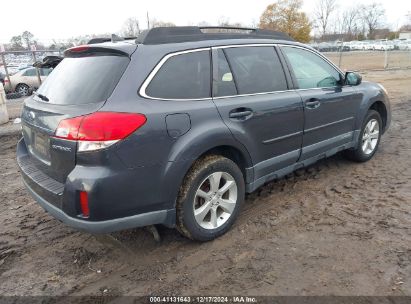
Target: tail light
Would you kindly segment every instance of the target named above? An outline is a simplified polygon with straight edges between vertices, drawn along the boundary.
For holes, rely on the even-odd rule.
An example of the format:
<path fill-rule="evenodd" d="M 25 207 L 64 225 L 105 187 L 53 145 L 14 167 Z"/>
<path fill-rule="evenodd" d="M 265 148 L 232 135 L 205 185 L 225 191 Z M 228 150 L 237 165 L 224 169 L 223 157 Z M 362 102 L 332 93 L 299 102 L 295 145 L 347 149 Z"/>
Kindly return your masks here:
<path fill-rule="evenodd" d="M 96 112 L 92 114 L 61 120 L 55 132 L 55 137 L 70 140 L 74 140 L 78 141 L 78 152 L 99 150 L 108 147 L 125 138 L 145 124 L 146 118 L 144 114 L 108 112 Z"/>

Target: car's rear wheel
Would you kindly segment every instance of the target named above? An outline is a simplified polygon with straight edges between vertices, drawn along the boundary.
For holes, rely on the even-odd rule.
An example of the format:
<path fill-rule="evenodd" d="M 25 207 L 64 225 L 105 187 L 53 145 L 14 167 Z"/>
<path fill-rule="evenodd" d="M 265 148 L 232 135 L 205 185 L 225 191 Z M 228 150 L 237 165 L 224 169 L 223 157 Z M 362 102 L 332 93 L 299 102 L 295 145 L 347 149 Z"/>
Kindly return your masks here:
<path fill-rule="evenodd" d="M 228 231 L 238 215 L 241 206 L 244 200 L 245 185 L 242 173 L 238 166 L 231 160 L 221 156 L 215 155 L 208 155 L 203 158 L 198 160 L 192 167 L 185 178 L 177 200 L 177 229 L 185 236 L 193 240 L 206 241 L 211 240 L 223 234 Z"/>
<path fill-rule="evenodd" d="M 349 159 L 359 162 L 363 162 L 367 161 L 372 158 L 377 151 L 381 136 L 382 128 L 382 122 L 380 114 L 374 110 L 369 110 L 364 120 L 362 128 L 357 145 L 354 149 L 347 150 L 346 154 Z"/>
<path fill-rule="evenodd" d="M 22 96 L 29 96 L 30 92 L 30 87 L 28 85 L 24 84 L 18 84 L 16 87 L 16 93 L 18 93 Z"/>

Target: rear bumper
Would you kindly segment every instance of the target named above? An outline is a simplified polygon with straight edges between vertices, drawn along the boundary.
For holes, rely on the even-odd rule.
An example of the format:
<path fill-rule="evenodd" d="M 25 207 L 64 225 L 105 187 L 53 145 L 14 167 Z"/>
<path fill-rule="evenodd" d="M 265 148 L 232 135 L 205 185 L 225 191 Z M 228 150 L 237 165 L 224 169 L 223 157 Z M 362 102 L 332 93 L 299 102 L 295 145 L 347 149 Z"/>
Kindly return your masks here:
<path fill-rule="evenodd" d="M 174 206 L 160 206 L 149 200 L 139 199 L 144 193 L 140 187 L 135 185 L 135 179 L 130 178 L 129 174 L 131 170 L 126 170 L 121 174 L 116 173 L 104 175 L 101 168 L 95 167 L 87 168 L 83 167 L 75 168 L 64 183 L 55 180 L 43 172 L 29 154 L 23 139 L 17 145 L 17 163 L 20 168 L 24 184 L 33 198 L 48 212 L 53 216 L 64 223 L 76 229 L 92 233 L 108 233 L 121 230 L 157 224 L 162 224 L 172 228 L 175 224 L 175 211 Z M 85 184 L 89 192 L 91 215 L 100 215 L 84 219 L 78 209 L 77 192 L 84 189 Z M 134 194 L 125 183 L 129 180 L 133 183 L 132 191 L 138 191 Z M 118 199 L 115 191 L 125 192 L 124 196 Z"/>
<path fill-rule="evenodd" d="M 69 226 L 79 230 L 97 234 L 102 233 L 108 233 L 133 228 L 146 226 L 156 224 L 160 224 L 168 222 L 170 218 L 175 218 L 175 210 L 163 210 L 150 212 L 131 216 L 117 219 L 94 222 L 86 221 L 69 216 L 61 210 L 45 200 L 40 196 L 24 181 L 26 187 L 31 195 L 38 203 L 42 207 L 54 217 Z"/>
<path fill-rule="evenodd" d="M 3 86 L 6 93 L 14 92 L 14 88 L 8 83 L 7 84 L 5 83 L 4 82 Z"/>

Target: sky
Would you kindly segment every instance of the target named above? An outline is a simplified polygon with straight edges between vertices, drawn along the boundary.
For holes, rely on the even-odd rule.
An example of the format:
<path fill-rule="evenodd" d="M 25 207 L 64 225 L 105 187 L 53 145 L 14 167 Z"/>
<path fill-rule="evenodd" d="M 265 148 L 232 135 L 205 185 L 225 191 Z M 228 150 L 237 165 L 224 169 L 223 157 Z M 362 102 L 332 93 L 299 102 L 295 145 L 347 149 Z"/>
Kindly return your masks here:
<path fill-rule="evenodd" d="M 98 1 L 78 0 L 17 0 L 3 2 L 0 17 L 2 25 L 0 29 L 0 43 L 8 43 L 12 36 L 18 35 L 27 30 L 34 34 L 35 38 L 44 43 L 51 43 L 52 39 L 61 40 L 82 35 L 108 33 L 117 33 L 121 30 L 125 20 L 130 17 L 137 17 L 142 27 L 146 27 L 146 15 L 148 11 L 150 17 L 158 20 L 172 22 L 177 25 L 195 25 L 203 21 L 212 25 L 216 24 L 223 16 L 231 22 L 240 22 L 248 25 L 257 24 L 260 16 L 269 3 L 275 0 L 251 0 L 247 1 L 235 0 L 209 0 L 205 1 L 185 0 L 114 0 L 109 1 L 103 0 Z M 384 6 L 386 13 L 386 24 L 395 30 L 404 23 L 407 12 L 411 12 L 411 0 L 376 0 Z M 372 0 L 345 0 L 339 2 L 339 9 L 352 6 L 358 3 L 370 4 Z M 304 0 L 303 10 L 310 16 L 315 7 L 316 0 Z M 23 9 L 15 10 L 16 4 Z"/>

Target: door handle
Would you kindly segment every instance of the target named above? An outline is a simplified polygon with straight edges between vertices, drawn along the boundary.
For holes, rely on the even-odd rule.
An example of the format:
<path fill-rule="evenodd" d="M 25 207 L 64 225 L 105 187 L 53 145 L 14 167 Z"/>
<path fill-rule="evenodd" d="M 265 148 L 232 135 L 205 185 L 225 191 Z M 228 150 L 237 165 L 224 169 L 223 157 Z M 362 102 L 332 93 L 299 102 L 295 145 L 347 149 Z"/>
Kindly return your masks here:
<path fill-rule="evenodd" d="M 314 109 L 318 108 L 321 104 L 320 100 L 315 98 L 312 98 L 306 101 L 305 102 L 305 107 L 308 109 Z"/>
<path fill-rule="evenodd" d="M 245 120 L 251 118 L 252 114 L 253 116 L 253 112 L 251 109 L 247 108 L 239 108 L 232 110 L 229 114 L 229 118 L 239 120 Z"/>

